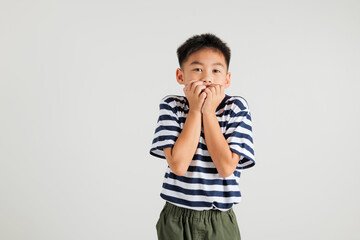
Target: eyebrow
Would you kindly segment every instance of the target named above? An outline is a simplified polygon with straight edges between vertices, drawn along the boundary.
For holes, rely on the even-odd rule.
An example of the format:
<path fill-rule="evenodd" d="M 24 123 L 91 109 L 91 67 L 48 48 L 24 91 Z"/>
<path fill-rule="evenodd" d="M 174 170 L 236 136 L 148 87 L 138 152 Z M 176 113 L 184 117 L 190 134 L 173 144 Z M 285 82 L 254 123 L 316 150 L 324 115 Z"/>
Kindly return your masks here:
<path fill-rule="evenodd" d="M 197 65 L 195 64 L 201 65 L 205 65 L 203 63 L 196 61 L 193 62 L 189 65 Z M 218 65 L 224 68 L 225 68 L 223 64 L 219 62 L 218 63 L 214 63 L 213 66 L 216 65 Z"/>

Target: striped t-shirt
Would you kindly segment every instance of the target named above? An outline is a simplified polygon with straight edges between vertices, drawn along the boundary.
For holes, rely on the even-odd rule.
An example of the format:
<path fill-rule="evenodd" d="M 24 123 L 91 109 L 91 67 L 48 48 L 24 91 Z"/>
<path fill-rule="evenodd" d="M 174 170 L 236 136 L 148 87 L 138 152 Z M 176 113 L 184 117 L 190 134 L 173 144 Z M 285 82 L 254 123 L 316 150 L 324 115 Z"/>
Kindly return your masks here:
<path fill-rule="evenodd" d="M 237 96 L 226 95 L 216 110 L 216 115 L 223 134 L 228 143 L 231 151 L 240 154 L 240 160 L 233 174 L 223 179 L 219 174 L 211 158 L 206 146 L 204 137 L 203 126 L 201 128 L 201 134 L 198 145 L 187 172 L 183 176 L 179 176 L 173 173 L 169 166 L 165 174 L 162 190 L 160 196 L 167 201 L 178 206 L 198 210 L 218 209 L 224 211 L 229 209 L 235 204 L 239 203 L 241 196 L 239 188 L 239 181 L 241 170 L 255 165 L 254 150 L 253 145 L 251 116 L 247 102 L 243 97 Z M 151 155 L 161 158 L 166 159 L 164 154 L 163 149 L 167 147 L 173 147 L 183 128 L 189 109 L 189 103 L 185 96 L 169 95 L 161 99 L 159 116 L 150 152 Z"/>

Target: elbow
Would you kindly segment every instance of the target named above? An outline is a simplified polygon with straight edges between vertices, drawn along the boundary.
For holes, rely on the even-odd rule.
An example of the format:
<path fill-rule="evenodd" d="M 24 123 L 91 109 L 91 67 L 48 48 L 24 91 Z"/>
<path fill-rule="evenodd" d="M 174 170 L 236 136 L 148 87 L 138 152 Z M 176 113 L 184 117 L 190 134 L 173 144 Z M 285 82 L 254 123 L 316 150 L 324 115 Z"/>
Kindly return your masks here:
<path fill-rule="evenodd" d="M 182 168 L 173 168 L 171 169 L 174 174 L 178 176 L 184 176 L 186 174 L 187 170 Z"/>
<path fill-rule="evenodd" d="M 235 167 L 231 166 L 227 166 L 220 170 L 218 172 L 220 176 L 220 177 L 225 178 L 226 178 L 232 175 L 236 169 L 236 165 Z"/>
<path fill-rule="evenodd" d="M 187 170 L 186 168 L 181 166 L 173 165 L 174 166 L 170 166 L 171 171 L 176 175 L 179 176 L 184 176 L 186 174 Z"/>
<path fill-rule="evenodd" d="M 186 173 L 188 169 L 188 168 L 185 164 L 181 164 L 181 161 L 180 163 L 176 161 L 172 161 L 172 164 L 170 165 L 169 166 L 172 172 L 178 176 L 184 176 Z"/>
<path fill-rule="evenodd" d="M 234 174 L 235 171 L 238 164 L 238 160 L 236 159 L 223 159 L 222 161 L 218 161 L 222 163 L 223 164 L 218 165 L 217 168 L 218 170 L 218 174 L 221 176 L 219 177 L 225 178 L 229 177 Z"/>

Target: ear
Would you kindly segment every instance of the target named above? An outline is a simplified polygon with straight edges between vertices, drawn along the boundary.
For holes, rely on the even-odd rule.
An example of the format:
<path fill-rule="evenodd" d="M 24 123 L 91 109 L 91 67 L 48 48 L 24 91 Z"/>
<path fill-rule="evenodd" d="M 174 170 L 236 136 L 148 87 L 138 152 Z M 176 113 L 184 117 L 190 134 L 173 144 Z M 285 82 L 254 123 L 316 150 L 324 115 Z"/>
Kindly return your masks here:
<path fill-rule="evenodd" d="M 177 81 L 180 85 L 184 85 L 184 76 L 183 71 L 179 68 L 177 68 L 176 73 L 176 77 Z"/>
<path fill-rule="evenodd" d="M 231 74 L 229 71 L 226 76 L 225 83 L 225 88 L 228 88 L 230 86 L 231 78 Z"/>

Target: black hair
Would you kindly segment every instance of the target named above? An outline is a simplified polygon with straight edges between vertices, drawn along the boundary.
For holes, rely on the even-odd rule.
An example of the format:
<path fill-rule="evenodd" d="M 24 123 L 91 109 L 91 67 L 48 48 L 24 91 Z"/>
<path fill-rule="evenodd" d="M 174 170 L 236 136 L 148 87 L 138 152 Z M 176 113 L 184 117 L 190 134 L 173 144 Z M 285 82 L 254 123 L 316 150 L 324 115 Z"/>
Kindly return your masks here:
<path fill-rule="evenodd" d="M 231 51 L 230 49 L 225 42 L 224 42 L 219 38 L 213 34 L 209 33 L 199 35 L 195 35 L 191 37 L 182 44 L 177 50 L 177 54 L 180 67 L 182 68 L 183 63 L 186 61 L 191 54 L 197 51 L 205 48 L 209 48 L 220 51 L 224 56 L 226 62 L 227 68 L 228 70 L 229 68 L 230 59 L 231 55 Z"/>

